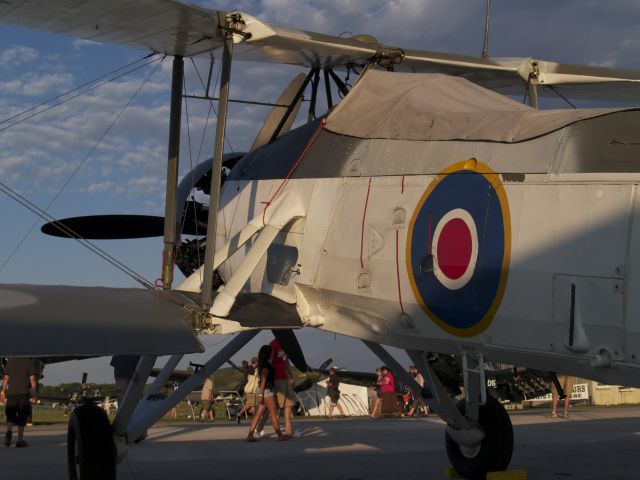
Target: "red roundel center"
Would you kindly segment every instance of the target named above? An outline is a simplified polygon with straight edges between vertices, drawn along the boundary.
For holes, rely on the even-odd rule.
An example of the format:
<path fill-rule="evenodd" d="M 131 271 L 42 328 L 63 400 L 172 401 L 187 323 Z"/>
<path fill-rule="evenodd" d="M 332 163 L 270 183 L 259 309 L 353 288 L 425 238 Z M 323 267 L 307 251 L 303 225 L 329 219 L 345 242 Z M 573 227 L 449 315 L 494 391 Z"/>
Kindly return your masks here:
<path fill-rule="evenodd" d="M 448 278 L 454 280 L 460 278 L 466 271 L 469 265 L 472 254 L 472 237 L 469 228 L 464 220 L 460 218 L 453 218 L 443 227 L 438 240 L 436 254 L 440 271 Z"/>

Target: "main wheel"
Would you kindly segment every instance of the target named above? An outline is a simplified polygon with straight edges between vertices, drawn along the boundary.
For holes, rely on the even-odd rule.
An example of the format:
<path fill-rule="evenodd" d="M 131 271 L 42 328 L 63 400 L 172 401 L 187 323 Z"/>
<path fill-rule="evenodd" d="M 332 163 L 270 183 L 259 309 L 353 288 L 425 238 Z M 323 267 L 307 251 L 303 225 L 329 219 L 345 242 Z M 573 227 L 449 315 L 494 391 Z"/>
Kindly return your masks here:
<path fill-rule="evenodd" d="M 480 407 L 479 416 L 479 422 L 486 436 L 477 447 L 472 448 L 462 447 L 446 433 L 446 449 L 450 462 L 459 474 L 466 478 L 474 480 L 484 480 L 488 472 L 505 470 L 509 465 L 513 451 L 513 431 L 510 417 L 502 405 L 493 397 L 488 394 L 486 404 Z M 457 405 L 458 410 L 464 415 L 465 411 L 465 401 L 461 400 Z"/>
<path fill-rule="evenodd" d="M 105 411 L 95 405 L 85 404 L 74 409 L 69 420 L 67 439 L 68 467 L 70 480 L 116 480 L 116 451 L 113 439 L 112 427 Z"/>

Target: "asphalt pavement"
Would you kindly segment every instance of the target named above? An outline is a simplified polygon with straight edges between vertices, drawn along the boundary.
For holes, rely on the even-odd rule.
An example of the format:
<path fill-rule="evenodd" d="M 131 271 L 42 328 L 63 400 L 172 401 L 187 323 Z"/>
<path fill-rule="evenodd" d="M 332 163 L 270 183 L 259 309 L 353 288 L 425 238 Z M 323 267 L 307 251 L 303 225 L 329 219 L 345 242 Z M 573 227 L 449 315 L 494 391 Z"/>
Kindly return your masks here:
<path fill-rule="evenodd" d="M 163 423 L 151 429 L 147 440 L 131 448 L 126 461 L 118 466 L 118 479 L 152 480 L 221 479 L 237 480 L 250 479 L 320 479 L 343 480 L 370 479 L 443 479 L 449 465 L 444 445 L 444 424 L 437 417 L 372 420 L 368 418 L 326 419 L 304 419 L 296 422 L 296 428 L 303 436 L 284 442 L 277 442 L 270 427 L 266 429 L 267 436 L 258 443 L 243 442 L 249 423 Z M 575 408 L 568 419 L 548 419 L 541 410 L 511 413 L 516 446 L 510 468 L 527 470 L 527 479 L 631 480 L 640 478 L 640 465 L 637 460 L 640 444 L 640 407 L 613 408 Z M 0 447 L 0 476 L 1 480 L 66 479 L 66 425 L 44 425 L 28 428 L 26 438 L 31 447 L 22 449 Z"/>

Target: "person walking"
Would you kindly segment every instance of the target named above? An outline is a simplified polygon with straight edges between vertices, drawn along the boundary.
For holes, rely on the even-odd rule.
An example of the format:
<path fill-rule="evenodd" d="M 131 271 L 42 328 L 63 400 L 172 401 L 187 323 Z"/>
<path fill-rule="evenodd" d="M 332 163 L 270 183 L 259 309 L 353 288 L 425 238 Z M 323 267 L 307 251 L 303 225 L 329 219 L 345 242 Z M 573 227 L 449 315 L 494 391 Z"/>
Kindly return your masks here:
<path fill-rule="evenodd" d="M 253 357 L 247 370 L 248 375 L 247 377 L 247 381 L 244 387 L 244 405 L 240 411 L 236 414 L 236 422 L 240 424 L 241 416 L 247 412 L 254 414 L 256 403 L 256 391 L 260 383 L 260 378 L 257 366 L 258 364 L 258 357 Z"/>
<path fill-rule="evenodd" d="M 401 410 L 397 400 L 395 389 L 395 380 L 393 375 L 387 366 L 382 366 L 381 368 L 382 378 L 380 382 L 381 400 L 381 414 L 387 416 L 398 416 L 401 414 Z"/>
<path fill-rule="evenodd" d="M 279 340 L 275 339 L 269 344 L 272 350 L 271 357 L 271 363 L 275 371 L 275 382 L 274 386 L 276 397 L 278 407 L 284 411 L 285 427 L 284 435 L 289 438 L 294 437 L 293 422 L 293 408 L 296 402 L 293 387 L 293 377 L 288 357 L 286 353 L 282 348 Z"/>
<path fill-rule="evenodd" d="M 330 403 L 328 415 L 329 420 L 332 416 L 333 411 L 336 406 L 340 412 L 341 418 L 343 418 L 346 416 L 342 407 L 339 403 L 340 395 L 339 385 L 340 383 L 339 378 L 337 377 L 335 368 L 331 367 L 329 370 L 329 376 L 327 380 L 327 393 L 330 400 Z"/>
<path fill-rule="evenodd" d="M 375 395 L 372 408 L 371 409 L 371 418 L 379 418 L 380 414 L 381 406 L 381 393 L 380 389 L 382 377 L 381 369 L 377 367 L 375 371 L 377 376 L 376 382 L 374 382 L 373 387 Z"/>
<path fill-rule="evenodd" d="M 407 415 L 410 417 L 414 416 L 414 415 L 417 410 L 422 412 L 425 417 L 429 416 L 429 411 L 428 407 L 422 398 L 413 395 L 413 402 L 410 410 Z M 409 373 L 416 381 L 420 387 L 424 388 L 424 379 L 421 374 L 413 364 L 409 368 Z"/>
<path fill-rule="evenodd" d="M 215 411 L 213 407 L 214 385 L 213 379 L 213 375 L 211 375 L 205 379 L 202 389 L 200 397 L 201 404 L 200 417 L 200 421 L 206 421 L 207 419 L 211 421 L 215 421 Z"/>
<path fill-rule="evenodd" d="M 258 370 L 260 378 L 260 385 L 256 391 L 257 397 L 258 410 L 254 416 L 246 439 L 247 442 L 256 442 L 260 440 L 254 434 L 259 422 L 263 415 L 267 411 L 278 440 L 286 440 L 287 438 L 280 430 L 277 414 L 277 410 L 274 393 L 275 375 L 275 370 L 270 361 L 272 354 L 272 349 L 270 345 L 265 345 L 260 348 L 258 356 Z"/>
<path fill-rule="evenodd" d="M 24 438 L 24 432 L 27 421 L 31 418 L 32 409 L 30 405 L 36 401 L 37 391 L 37 379 L 38 371 L 33 358 L 21 358 L 15 357 L 8 359 L 4 371 L 2 382 L 2 389 L 0 393 L 0 403 L 6 402 L 5 410 L 7 421 L 7 429 L 4 439 L 5 446 L 10 447 L 12 442 L 13 426 L 17 425 L 18 437 L 15 447 L 19 448 L 29 447 Z"/>

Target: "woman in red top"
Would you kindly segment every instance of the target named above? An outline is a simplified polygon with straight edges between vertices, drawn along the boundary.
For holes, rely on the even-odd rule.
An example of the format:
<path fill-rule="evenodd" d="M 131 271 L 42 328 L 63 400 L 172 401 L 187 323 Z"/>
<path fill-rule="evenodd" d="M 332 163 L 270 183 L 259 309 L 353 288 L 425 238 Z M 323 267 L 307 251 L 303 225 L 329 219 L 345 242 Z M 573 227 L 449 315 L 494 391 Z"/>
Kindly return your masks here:
<path fill-rule="evenodd" d="M 390 416 L 391 415 L 396 416 L 400 415 L 401 411 L 400 407 L 397 401 L 395 390 L 395 380 L 390 370 L 385 366 L 381 367 L 382 378 L 379 383 L 380 383 L 381 400 L 382 405 L 381 410 L 382 415 Z"/>

